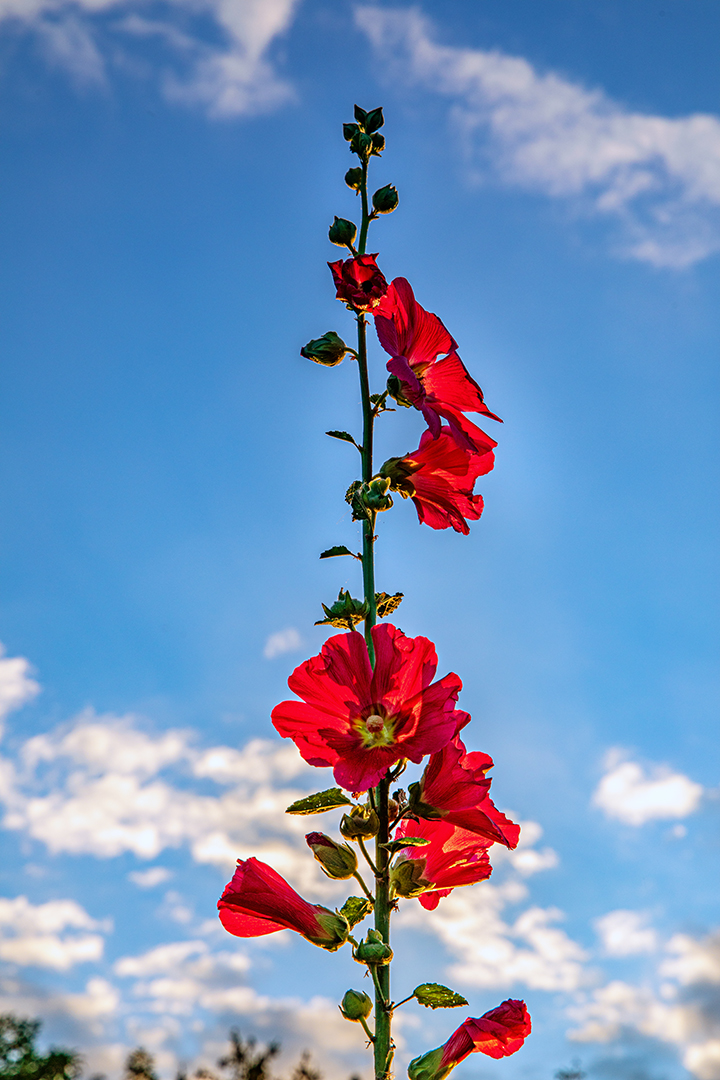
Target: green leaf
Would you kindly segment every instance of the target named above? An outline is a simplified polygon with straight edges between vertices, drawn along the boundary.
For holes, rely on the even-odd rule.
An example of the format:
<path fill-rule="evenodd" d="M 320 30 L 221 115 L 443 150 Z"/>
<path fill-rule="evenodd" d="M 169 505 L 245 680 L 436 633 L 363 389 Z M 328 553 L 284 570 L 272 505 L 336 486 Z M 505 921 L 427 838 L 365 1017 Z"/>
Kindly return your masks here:
<path fill-rule="evenodd" d="M 356 557 L 347 547 L 343 545 L 335 546 L 322 552 L 319 557 L 321 559 L 348 555 Z"/>
<path fill-rule="evenodd" d="M 287 808 L 286 813 L 302 815 L 325 812 L 330 810 L 353 805 L 350 799 L 338 788 L 332 788 L 321 792 L 310 795 L 293 803 Z"/>
<path fill-rule="evenodd" d="M 355 442 L 354 438 L 348 432 L 342 431 L 331 430 L 326 432 L 326 435 L 333 438 L 352 443 L 354 444 Z"/>
<path fill-rule="evenodd" d="M 404 596 L 403 592 L 392 595 L 382 592 L 375 595 L 376 602 L 377 618 L 385 618 L 394 612 L 399 606 Z"/>
<path fill-rule="evenodd" d="M 413 995 L 421 1005 L 434 1009 L 439 1008 L 451 1008 L 468 1005 L 468 1001 L 463 996 L 440 984 L 434 983 L 426 983 L 420 985 L 413 991 Z"/>
<path fill-rule="evenodd" d="M 394 840 L 380 846 L 386 849 L 392 854 L 407 847 L 420 847 L 428 845 L 430 841 L 423 837 L 408 836 L 404 838 Z"/>
<path fill-rule="evenodd" d="M 338 912 L 347 919 L 351 929 L 365 918 L 373 910 L 373 904 L 369 899 L 355 896 L 351 896 L 345 902 Z"/>

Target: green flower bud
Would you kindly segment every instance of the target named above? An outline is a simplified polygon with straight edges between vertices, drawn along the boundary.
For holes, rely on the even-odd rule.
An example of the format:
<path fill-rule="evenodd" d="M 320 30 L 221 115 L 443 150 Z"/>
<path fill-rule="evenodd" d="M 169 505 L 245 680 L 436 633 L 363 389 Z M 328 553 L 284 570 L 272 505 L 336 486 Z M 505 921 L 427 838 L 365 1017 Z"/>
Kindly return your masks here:
<path fill-rule="evenodd" d="M 374 211 L 379 214 L 385 214 L 390 213 L 396 209 L 399 201 L 399 197 L 396 188 L 392 185 L 386 185 L 374 193 L 372 197 L 372 203 Z"/>
<path fill-rule="evenodd" d="M 432 887 L 432 883 L 424 878 L 425 859 L 403 859 L 395 864 L 391 869 L 390 876 L 390 885 L 391 895 L 409 898 L 418 896 Z"/>
<path fill-rule="evenodd" d="M 371 142 L 371 154 L 379 157 L 385 146 L 385 137 L 378 133 L 376 133 L 370 136 Z"/>
<path fill-rule="evenodd" d="M 358 191 L 362 188 L 363 174 L 362 168 L 354 167 L 349 169 L 345 175 L 345 183 L 352 189 Z"/>
<path fill-rule="evenodd" d="M 392 948 L 384 942 L 381 934 L 375 930 L 369 930 L 366 937 L 365 941 L 361 942 L 353 950 L 353 956 L 358 962 L 376 965 L 386 965 L 392 960 L 393 954 Z"/>
<path fill-rule="evenodd" d="M 353 598 L 349 592 L 341 588 L 339 593 L 338 600 L 331 606 L 322 605 L 326 618 L 315 623 L 315 625 L 330 625 L 343 629 L 354 629 L 355 625 L 367 617 L 368 611 L 368 603 Z"/>
<path fill-rule="evenodd" d="M 343 135 L 346 141 L 350 142 L 360 131 L 360 129 L 357 124 L 353 123 L 343 124 Z"/>
<path fill-rule="evenodd" d="M 356 104 L 354 107 L 354 116 L 357 123 L 363 131 L 367 131 L 366 123 L 367 119 L 367 115 L 366 111 Z"/>
<path fill-rule="evenodd" d="M 349 813 L 344 815 L 339 826 L 341 834 L 348 839 L 352 840 L 372 838 L 376 836 L 379 830 L 379 819 L 377 814 L 370 806 L 355 806 Z"/>
<path fill-rule="evenodd" d="M 367 133 L 371 134 L 375 132 L 384 125 L 384 119 L 382 107 L 379 107 L 368 112 L 365 117 L 364 128 Z"/>
<path fill-rule="evenodd" d="M 339 218 L 335 215 L 333 223 L 330 227 L 328 233 L 329 240 L 334 244 L 341 247 L 347 247 L 352 245 L 357 232 L 356 227 L 354 223 L 346 219 Z"/>
<path fill-rule="evenodd" d="M 341 362 L 345 355 L 349 351 L 343 340 L 333 331 L 328 331 L 321 338 L 312 340 L 305 345 L 300 351 L 302 356 L 324 366 L 335 366 Z"/>
<path fill-rule="evenodd" d="M 370 510 L 381 511 L 389 509 L 393 504 L 392 498 L 388 493 L 390 486 L 390 482 L 389 478 L 381 476 L 376 476 L 366 484 L 362 497 L 365 504 Z"/>
<path fill-rule="evenodd" d="M 456 1062 L 450 1062 L 443 1067 L 442 1062 L 444 1046 L 431 1051 L 412 1060 L 408 1067 L 408 1074 L 409 1080 L 443 1080 L 452 1070 Z"/>
<path fill-rule="evenodd" d="M 358 155 L 362 159 L 368 157 L 373 149 L 373 140 L 383 137 L 375 135 L 371 136 L 359 131 L 357 134 L 352 137 L 350 144 L 350 150 Z"/>
<path fill-rule="evenodd" d="M 306 835 L 306 841 L 323 870 L 328 877 L 334 879 L 346 879 L 352 877 L 357 870 L 357 858 L 352 848 L 346 844 L 340 844 L 324 834 L 319 832 L 314 832 Z"/>
<path fill-rule="evenodd" d="M 368 994 L 361 991 L 349 990 L 344 994 L 340 1010 L 344 1018 L 354 1022 L 358 1022 L 362 1019 L 366 1019 L 370 1014 L 372 1010 L 372 1001 Z"/>

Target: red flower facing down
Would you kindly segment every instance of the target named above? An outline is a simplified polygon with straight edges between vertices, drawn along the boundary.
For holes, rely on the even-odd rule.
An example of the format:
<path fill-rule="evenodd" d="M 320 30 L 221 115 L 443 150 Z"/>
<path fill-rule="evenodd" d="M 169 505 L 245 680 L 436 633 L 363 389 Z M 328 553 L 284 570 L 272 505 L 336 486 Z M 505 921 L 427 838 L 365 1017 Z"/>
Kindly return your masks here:
<path fill-rule="evenodd" d="M 384 623 L 371 629 L 377 663 L 372 670 L 364 637 L 356 631 L 333 636 L 324 643 L 321 654 L 298 666 L 287 683 L 302 700 L 281 702 L 272 712 L 272 723 L 282 736 L 292 738 L 305 761 L 314 766 L 332 766 L 337 783 L 348 790 L 360 792 L 376 785 L 391 766 L 405 757 L 418 764 L 424 755 L 440 751 L 469 720 L 468 714 L 454 709 L 462 683 L 458 676 L 452 673 L 433 683 L 438 661 L 433 644 L 426 637 L 409 638 L 391 624 Z"/>
<path fill-rule="evenodd" d="M 467 412 L 477 412 L 496 420 L 501 419 L 487 409 L 480 387 L 469 374 L 457 353 L 457 344 L 437 316 L 424 310 L 415 300 L 412 288 L 405 278 L 395 278 L 373 313 L 380 345 L 392 356 L 386 368 L 400 381 L 402 396 L 421 411 L 434 437 L 439 437 L 442 417 L 446 419 L 454 437 L 460 446 L 484 453 L 489 437 L 463 415 Z"/>
<path fill-rule="evenodd" d="M 448 895 L 454 887 L 473 884 L 490 877 L 492 870 L 487 851 L 492 842 L 443 821 L 412 821 L 407 819 L 400 822 L 393 839 L 398 840 L 408 837 L 421 837 L 429 841 L 428 845 L 403 848 L 398 852 L 391 871 L 391 886 L 396 895 L 418 898 L 422 906 L 429 910 L 436 908 L 441 898 Z"/>
<path fill-rule="evenodd" d="M 349 926 L 343 917 L 319 905 L 312 905 L 299 896 L 284 879 L 265 863 L 252 857 L 246 860 L 238 860 L 236 872 L 226 887 L 218 903 L 219 917 L 225 929 L 237 937 L 254 937 L 267 935 L 283 929 L 295 930 L 312 943 L 333 952 L 348 940 Z"/>
<path fill-rule="evenodd" d="M 492 758 L 480 752 L 467 753 L 459 735 L 442 750 L 432 755 L 418 784 L 410 787 L 411 808 L 417 806 L 418 813 L 442 820 L 512 849 L 517 847 L 521 828 L 496 809 L 488 793 L 492 781 L 485 774 L 493 765 Z"/>
<path fill-rule="evenodd" d="M 487 474 L 493 467 L 495 441 L 485 435 L 486 445 L 483 451 L 469 450 L 457 444 L 449 427 L 443 426 L 437 439 L 428 431 L 424 432 L 417 450 L 401 458 L 390 459 L 381 468 L 380 475 L 391 478 L 391 490 L 400 492 L 404 498 L 412 498 L 420 521 L 435 529 L 451 528 L 466 535 L 470 532 L 467 520 L 479 520 L 484 506 L 482 495 L 472 493 L 477 476 Z"/>
<path fill-rule="evenodd" d="M 332 274 L 336 288 L 336 296 L 357 311 L 366 311 L 374 306 L 387 291 L 388 284 L 384 276 L 376 264 L 377 253 L 356 256 L 346 260 L 340 260 L 328 264 Z"/>
<path fill-rule="evenodd" d="M 453 1034 L 444 1045 L 411 1061 L 408 1070 L 409 1080 L 443 1080 L 453 1068 L 473 1052 L 479 1052 L 496 1059 L 509 1056 L 520 1049 L 531 1030 L 531 1019 L 524 1002 L 514 999 L 508 999 L 495 1009 L 489 1011 L 479 1018 L 468 1018 Z"/>

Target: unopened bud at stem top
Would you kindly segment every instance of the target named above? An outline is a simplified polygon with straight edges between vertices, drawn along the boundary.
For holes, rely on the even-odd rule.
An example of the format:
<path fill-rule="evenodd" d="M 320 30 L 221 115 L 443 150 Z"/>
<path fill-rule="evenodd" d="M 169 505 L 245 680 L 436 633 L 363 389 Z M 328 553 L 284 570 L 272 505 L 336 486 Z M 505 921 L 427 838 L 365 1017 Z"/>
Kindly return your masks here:
<path fill-rule="evenodd" d="M 357 858 L 354 851 L 346 844 L 340 844 L 323 833 L 315 832 L 306 835 L 306 840 L 315 857 L 328 877 L 335 879 L 346 879 L 352 877 L 357 870 Z"/>

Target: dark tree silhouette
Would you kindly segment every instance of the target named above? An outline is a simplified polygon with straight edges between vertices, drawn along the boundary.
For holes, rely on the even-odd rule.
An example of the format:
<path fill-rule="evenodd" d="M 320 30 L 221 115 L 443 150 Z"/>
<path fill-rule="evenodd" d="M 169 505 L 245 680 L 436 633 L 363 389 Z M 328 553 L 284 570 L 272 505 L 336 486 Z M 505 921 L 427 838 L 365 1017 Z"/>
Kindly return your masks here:
<path fill-rule="evenodd" d="M 159 1080 L 155 1070 L 155 1064 L 154 1057 L 142 1047 L 139 1047 L 129 1053 L 125 1063 L 125 1080 Z"/>
<path fill-rule="evenodd" d="M 77 1080 L 81 1071 L 82 1062 L 79 1054 L 75 1051 L 55 1047 L 51 1047 L 46 1054 L 40 1054 L 34 1045 L 41 1027 L 41 1021 L 20 1018 L 10 1013 L 0 1015 L 0 1079 L 5 1080 Z"/>

